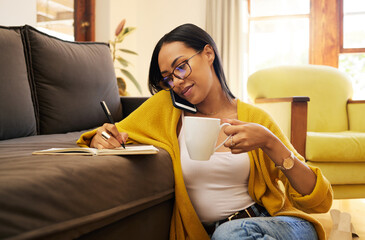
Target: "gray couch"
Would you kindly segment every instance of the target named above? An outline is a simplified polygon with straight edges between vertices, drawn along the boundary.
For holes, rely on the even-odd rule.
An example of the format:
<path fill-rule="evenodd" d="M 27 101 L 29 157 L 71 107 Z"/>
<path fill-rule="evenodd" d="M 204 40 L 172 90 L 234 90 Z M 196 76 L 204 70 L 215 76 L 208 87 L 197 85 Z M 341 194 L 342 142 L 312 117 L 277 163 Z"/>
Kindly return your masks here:
<path fill-rule="evenodd" d="M 40 32 L 29 26 L 19 27 L 0 27 L 0 194 L 0 239 L 168 239 L 174 198 L 174 180 L 171 159 L 167 152 L 160 148 L 160 154 L 147 156 L 100 156 L 96 157 L 82 156 L 50 156 L 32 155 L 32 151 L 56 147 L 76 147 L 75 143 L 82 132 L 99 126 L 107 121 L 99 102 L 105 99 L 116 121 L 121 120 L 142 103 L 146 98 L 119 98 L 113 66 L 107 44 L 66 42 Z"/>

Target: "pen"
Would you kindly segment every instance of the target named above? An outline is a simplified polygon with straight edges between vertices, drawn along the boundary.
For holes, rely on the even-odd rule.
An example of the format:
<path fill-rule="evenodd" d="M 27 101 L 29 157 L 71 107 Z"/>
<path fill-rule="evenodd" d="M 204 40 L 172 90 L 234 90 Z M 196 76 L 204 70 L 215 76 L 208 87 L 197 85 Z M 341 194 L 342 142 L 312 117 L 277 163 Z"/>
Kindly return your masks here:
<path fill-rule="evenodd" d="M 105 102 L 106 101 L 101 101 L 100 103 L 108 119 L 111 124 L 115 124 L 115 122 Z M 125 149 L 125 146 L 123 142 L 121 143 L 123 144 L 121 144 L 124 149 Z"/>

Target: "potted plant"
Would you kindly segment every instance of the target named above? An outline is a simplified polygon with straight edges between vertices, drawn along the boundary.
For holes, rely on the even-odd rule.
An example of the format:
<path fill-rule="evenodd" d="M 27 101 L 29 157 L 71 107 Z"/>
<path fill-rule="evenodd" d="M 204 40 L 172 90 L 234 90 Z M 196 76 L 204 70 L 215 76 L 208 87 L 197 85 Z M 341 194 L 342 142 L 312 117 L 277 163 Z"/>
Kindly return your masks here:
<path fill-rule="evenodd" d="M 125 79 L 126 78 L 130 80 L 136 87 L 140 94 L 142 94 L 141 87 L 135 78 L 127 69 L 131 64 L 131 63 L 124 58 L 124 54 L 139 55 L 135 52 L 121 47 L 121 45 L 126 36 L 133 32 L 137 28 L 133 27 L 124 27 L 127 20 L 123 19 L 116 28 L 114 40 L 109 41 L 112 56 L 114 67 L 116 71 L 117 81 L 120 96 L 124 96 L 129 95 L 126 89 L 127 85 Z"/>

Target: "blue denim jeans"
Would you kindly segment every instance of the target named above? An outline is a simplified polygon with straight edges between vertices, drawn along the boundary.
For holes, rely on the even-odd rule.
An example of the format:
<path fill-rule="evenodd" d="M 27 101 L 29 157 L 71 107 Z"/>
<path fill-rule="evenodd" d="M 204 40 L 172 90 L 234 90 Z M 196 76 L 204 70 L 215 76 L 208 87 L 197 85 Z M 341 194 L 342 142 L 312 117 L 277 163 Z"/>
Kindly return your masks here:
<path fill-rule="evenodd" d="M 226 222 L 218 226 L 214 232 L 211 240 L 275 240 L 316 240 L 318 239 L 316 231 L 312 224 L 306 220 L 294 217 L 284 216 L 279 216 L 275 217 L 259 217 L 238 219 Z"/>

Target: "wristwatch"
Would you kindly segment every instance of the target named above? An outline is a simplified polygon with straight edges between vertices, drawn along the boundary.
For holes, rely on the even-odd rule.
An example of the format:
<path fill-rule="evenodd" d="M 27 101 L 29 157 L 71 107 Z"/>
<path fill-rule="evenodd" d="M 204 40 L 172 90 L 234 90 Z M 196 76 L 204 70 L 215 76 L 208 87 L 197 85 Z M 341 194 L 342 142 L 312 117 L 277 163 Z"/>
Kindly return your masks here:
<path fill-rule="evenodd" d="M 284 159 L 282 163 L 282 166 L 277 165 L 275 166 L 281 170 L 290 170 L 294 165 L 294 157 L 295 157 L 293 152 L 292 151 L 289 157 Z"/>

